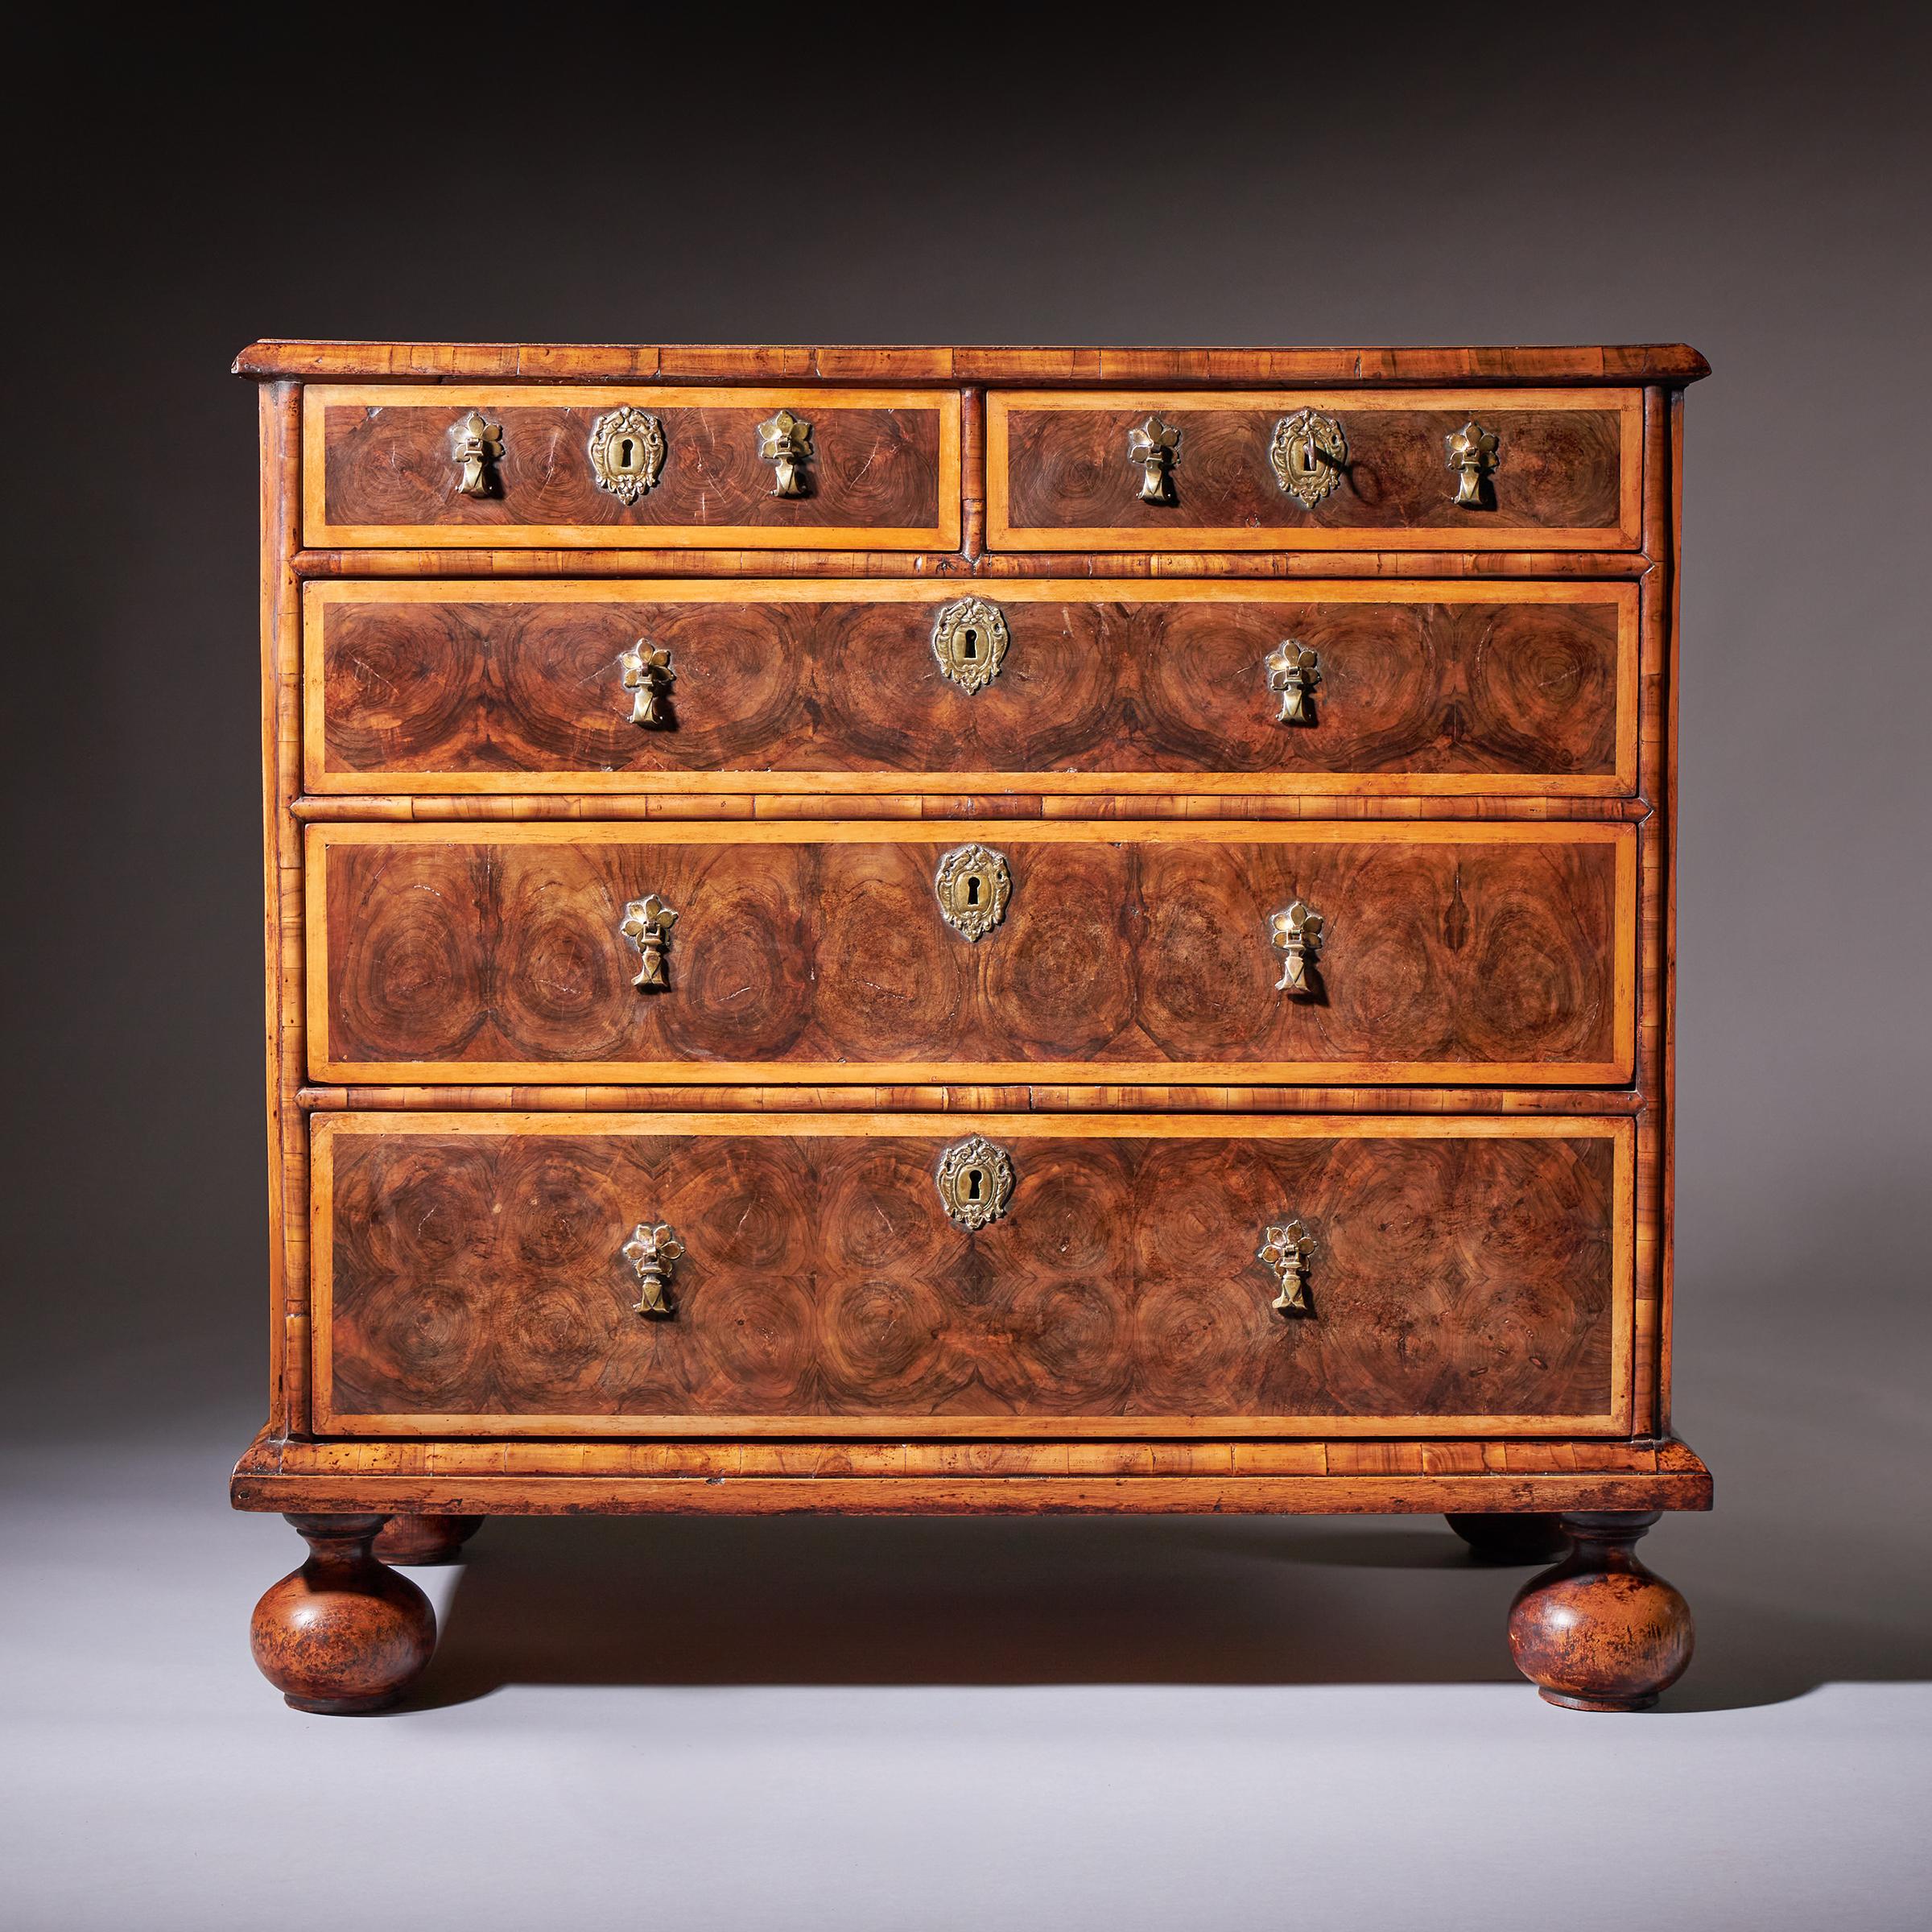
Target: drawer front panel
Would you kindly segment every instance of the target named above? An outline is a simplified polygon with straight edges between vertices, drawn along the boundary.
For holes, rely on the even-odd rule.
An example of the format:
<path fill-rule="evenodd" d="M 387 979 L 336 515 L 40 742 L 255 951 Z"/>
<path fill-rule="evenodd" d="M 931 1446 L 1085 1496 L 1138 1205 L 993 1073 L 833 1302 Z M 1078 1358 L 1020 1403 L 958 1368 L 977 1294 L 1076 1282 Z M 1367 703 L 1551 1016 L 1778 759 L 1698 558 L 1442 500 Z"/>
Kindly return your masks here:
<path fill-rule="evenodd" d="M 1629 794 L 1637 778 L 1637 589 L 1633 584 L 1261 584 L 1013 582 L 320 584 L 306 587 L 307 784 L 315 792 L 806 790 L 836 778 L 841 789 L 946 791 L 1026 785 L 1051 791 L 1166 790 L 1182 774 L 1198 788 L 1295 792 Z M 1290 644 L 1315 659 L 1293 674 L 1302 691 L 1291 708 L 1281 652 Z"/>
<path fill-rule="evenodd" d="M 314 1294 L 317 1426 L 336 1434 L 1060 1435 L 1620 1433 L 1628 1429 L 1632 1302 L 1632 1126 L 1608 1120 L 1067 1118 L 1043 1132 L 1038 1117 L 665 1117 L 316 1116 Z M 977 1133 L 1007 1165 L 1001 1212 L 973 1228 L 950 1213 L 938 1183 L 950 1150 Z M 1299 1265 L 1289 1278 L 1263 1245 L 1290 1224 Z"/>
<path fill-rule="evenodd" d="M 1633 390 L 1603 390 L 1226 393 L 996 392 L 988 397 L 989 547 L 993 550 L 1633 549 L 1641 543 L 1641 393 Z M 1474 502 L 1459 503 L 1464 471 L 1451 462 L 1451 441 L 1472 423 L 1496 442 L 1475 455 Z M 1149 432 L 1172 456 L 1150 471 L 1146 452 Z"/>
<path fill-rule="evenodd" d="M 495 1082 L 1050 1080 L 1608 1083 L 1629 1078 L 1634 1034 L 1636 832 L 1611 824 L 1276 825 L 1048 824 L 1035 821 L 879 828 L 877 824 L 572 828 L 315 825 L 308 829 L 311 1071 L 321 1080 Z M 1300 903 L 1324 922 L 1314 948 L 1270 923 Z M 654 897 L 676 915 L 654 939 L 639 924 Z"/>
<path fill-rule="evenodd" d="M 311 547 L 956 548 L 960 539 L 960 400 L 956 392 L 378 386 L 311 386 L 303 394 L 304 538 Z M 766 452 L 781 412 L 789 412 L 797 456 L 782 466 Z M 809 426 L 808 449 L 795 425 Z"/>

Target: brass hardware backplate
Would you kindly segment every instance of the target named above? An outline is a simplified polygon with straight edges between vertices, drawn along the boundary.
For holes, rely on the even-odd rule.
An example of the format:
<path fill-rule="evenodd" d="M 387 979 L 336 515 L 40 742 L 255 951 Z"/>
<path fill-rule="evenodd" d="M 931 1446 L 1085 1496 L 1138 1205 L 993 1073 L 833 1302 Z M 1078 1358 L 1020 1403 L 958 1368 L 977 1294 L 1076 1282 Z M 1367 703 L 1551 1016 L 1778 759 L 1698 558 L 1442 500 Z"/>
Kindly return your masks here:
<path fill-rule="evenodd" d="M 1336 487 L 1344 473 L 1348 446 L 1344 429 L 1337 419 L 1306 407 L 1277 422 L 1269 448 L 1270 462 L 1282 490 L 1296 497 L 1306 508 L 1312 509 Z"/>
<path fill-rule="evenodd" d="M 480 412 L 473 411 L 451 427 L 453 459 L 463 466 L 457 487 L 459 493 L 474 498 L 496 495 L 498 482 L 493 467 L 502 460 L 504 451 L 500 423 L 489 423 Z"/>
<path fill-rule="evenodd" d="M 969 941 L 977 941 L 1001 923 L 1011 893 L 1011 874 L 1002 854 L 975 843 L 946 852 L 940 862 L 935 880 L 935 893 L 944 919 Z"/>
<path fill-rule="evenodd" d="M 1316 1245 L 1303 1223 L 1293 1217 L 1279 1224 L 1266 1227 L 1257 1257 L 1275 1276 L 1279 1293 L 1270 1307 L 1283 1314 L 1306 1314 L 1313 1312 L 1306 1295 L 1309 1259 Z"/>
<path fill-rule="evenodd" d="M 1269 921 L 1269 943 L 1284 953 L 1282 976 L 1274 989 L 1301 997 L 1311 997 L 1316 989 L 1309 975 L 1320 950 L 1325 924 L 1322 916 L 1298 898 L 1290 906 L 1273 914 Z"/>
<path fill-rule="evenodd" d="M 675 679 L 669 650 L 640 638 L 634 646 L 621 654 L 618 662 L 624 689 L 634 695 L 630 722 L 646 729 L 664 729 L 671 724 L 669 688 Z"/>
<path fill-rule="evenodd" d="M 969 1231 L 976 1231 L 1004 1215 L 1013 1187 L 1013 1165 L 1009 1154 L 982 1136 L 976 1135 L 944 1150 L 935 1177 L 939 1196 L 948 1217 Z"/>
<path fill-rule="evenodd" d="M 640 1295 L 631 1312 L 642 1315 L 662 1318 L 672 1316 L 676 1311 L 668 1298 L 668 1288 L 675 1262 L 686 1253 L 682 1244 L 669 1224 L 652 1223 L 648 1218 L 637 1225 L 621 1252 L 637 1276 Z"/>
<path fill-rule="evenodd" d="M 997 603 L 972 595 L 949 605 L 939 613 L 932 635 L 932 648 L 943 675 L 969 696 L 977 692 L 999 674 L 1009 642 L 1009 630 L 1005 616 Z"/>
<path fill-rule="evenodd" d="M 1455 504 L 1462 507 L 1493 508 L 1495 503 L 1494 488 L 1490 480 L 1498 465 L 1499 436 L 1472 419 L 1459 431 L 1445 436 L 1447 465 L 1459 473 L 1459 483 Z"/>
<path fill-rule="evenodd" d="M 1158 415 L 1150 414 L 1143 423 L 1129 429 L 1128 437 L 1129 460 L 1142 467 L 1140 501 L 1170 506 L 1176 502 L 1171 473 L 1178 461 L 1182 431 L 1163 422 Z"/>
<path fill-rule="evenodd" d="M 669 988 L 665 960 L 671 931 L 679 914 L 654 893 L 626 905 L 620 932 L 641 954 L 641 968 L 630 984 L 640 990 L 664 990 Z"/>
<path fill-rule="evenodd" d="M 596 419 L 588 449 L 598 487 L 629 505 L 654 487 L 661 474 L 667 452 L 666 440 L 659 419 L 635 406 L 626 406 Z"/>
<path fill-rule="evenodd" d="M 1319 653 L 1291 638 L 1282 641 L 1264 661 L 1268 690 L 1280 696 L 1281 704 L 1275 722 L 1290 724 L 1313 724 L 1315 719 L 1311 704 L 1314 688 L 1322 676 Z"/>
<path fill-rule="evenodd" d="M 803 464 L 813 456 L 812 423 L 782 408 L 758 427 L 760 457 L 775 465 L 775 480 L 770 494 L 781 497 L 801 497 L 808 493 Z"/>

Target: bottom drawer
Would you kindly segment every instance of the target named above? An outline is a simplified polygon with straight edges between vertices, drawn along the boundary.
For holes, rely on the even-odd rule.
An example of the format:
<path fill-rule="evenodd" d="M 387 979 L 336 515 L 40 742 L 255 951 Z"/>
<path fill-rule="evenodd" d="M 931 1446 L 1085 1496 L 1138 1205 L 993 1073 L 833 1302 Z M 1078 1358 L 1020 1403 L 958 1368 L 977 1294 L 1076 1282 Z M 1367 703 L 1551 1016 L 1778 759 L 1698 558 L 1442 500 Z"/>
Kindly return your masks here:
<path fill-rule="evenodd" d="M 1555 1117 L 468 1114 L 318 1114 L 313 1125 L 315 1424 L 324 1434 L 459 1435 L 1144 1436 L 1620 1434 L 1629 1429 L 1633 1130 L 1629 1120 Z"/>

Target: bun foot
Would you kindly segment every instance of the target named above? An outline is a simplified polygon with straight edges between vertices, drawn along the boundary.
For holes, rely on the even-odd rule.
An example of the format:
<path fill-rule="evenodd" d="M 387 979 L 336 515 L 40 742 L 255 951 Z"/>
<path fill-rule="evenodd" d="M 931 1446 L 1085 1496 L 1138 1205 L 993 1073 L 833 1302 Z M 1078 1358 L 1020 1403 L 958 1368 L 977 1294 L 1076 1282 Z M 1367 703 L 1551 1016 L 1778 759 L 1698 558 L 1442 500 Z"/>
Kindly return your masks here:
<path fill-rule="evenodd" d="M 1550 1563 L 1565 1554 L 1570 1542 L 1554 1513 L 1449 1513 L 1445 1519 L 1450 1527 L 1468 1546 L 1477 1561 L 1499 1565 L 1521 1565 Z"/>
<path fill-rule="evenodd" d="M 374 1555 L 384 1563 L 415 1566 L 444 1565 L 458 1560 L 464 1546 L 485 1520 L 478 1516 L 425 1514 L 391 1516 L 374 1542 Z"/>
<path fill-rule="evenodd" d="M 1693 1624 L 1687 1604 L 1674 1587 L 1649 1571 L 1634 1554 L 1634 1546 L 1660 1512 L 1567 1513 L 1558 1520 L 1573 1544 L 1570 1555 L 1525 1585 L 1511 1607 L 1508 1633 L 1515 1662 L 1548 1702 L 1572 1709 L 1602 1711 L 1645 1710 L 1682 1674 L 1693 1653 Z"/>
<path fill-rule="evenodd" d="M 385 1519 L 370 1515 L 289 1515 L 287 1519 L 308 1543 L 310 1555 L 299 1569 L 270 1587 L 254 1609 L 250 1645 L 258 1666 L 293 1708 L 333 1715 L 361 1714 L 381 1709 L 398 1700 L 420 1678 L 433 1655 L 436 1632 L 433 1608 L 418 1586 L 376 1560 L 371 1548 Z"/>

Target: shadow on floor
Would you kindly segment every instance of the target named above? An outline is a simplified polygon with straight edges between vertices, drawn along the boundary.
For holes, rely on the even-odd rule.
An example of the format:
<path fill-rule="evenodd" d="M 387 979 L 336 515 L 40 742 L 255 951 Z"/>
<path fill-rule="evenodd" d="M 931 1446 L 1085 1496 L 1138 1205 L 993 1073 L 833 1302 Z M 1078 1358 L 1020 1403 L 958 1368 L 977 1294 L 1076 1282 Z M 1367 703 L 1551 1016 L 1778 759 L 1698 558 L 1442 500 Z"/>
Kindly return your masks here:
<path fill-rule="evenodd" d="M 1315 1523 L 1251 1519 L 506 1518 L 485 1524 L 446 1608 L 438 1657 L 415 1702 L 419 1707 L 466 1702 L 513 1682 L 668 1686 L 1418 1683 L 1517 1682 L 1504 1629 L 1512 1595 L 1534 1571 L 1478 1565 L 1437 1518 Z M 1720 1709 L 1785 1701 L 1831 1679 L 1932 1677 L 1932 1638 L 1857 1621 L 1782 1617 L 1721 1591 L 1693 1596 L 1702 1654 L 1664 1709 Z"/>

